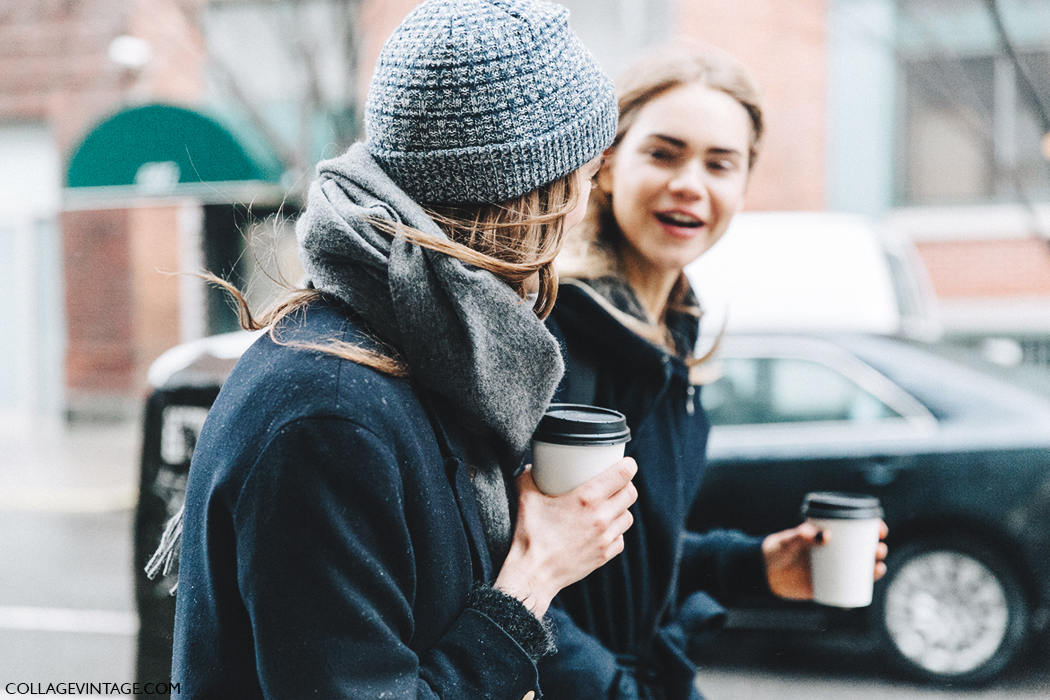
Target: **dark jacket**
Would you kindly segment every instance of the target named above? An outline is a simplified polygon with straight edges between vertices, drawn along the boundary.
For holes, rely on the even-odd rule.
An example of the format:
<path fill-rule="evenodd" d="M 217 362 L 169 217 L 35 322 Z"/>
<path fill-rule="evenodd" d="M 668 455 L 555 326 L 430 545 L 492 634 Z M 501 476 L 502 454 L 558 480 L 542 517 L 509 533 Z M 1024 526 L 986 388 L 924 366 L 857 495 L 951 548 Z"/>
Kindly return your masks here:
<path fill-rule="evenodd" d="M 645 698 L 685 699 L 699 697 L 693 686 L 695 669 L 684 654 L 687 640 L 715 632 L 724 621 L 724 611 L 711 596 L 726 604 L 743 594 L 767 590 L 760 540 L 737 532 L 718 531 L 701 535 L 684 531 L 685 521 L 702 481 L 709 424 L 700 403 L 700 387 L 691 386 L 685 361 L 628 329 L 579 286 L 563 283 L 548 325 L 566 348 L 567 373 L 555 399 L 601 405 L 623 412 L 633 435 L 625 452 L 637 460 L 640 469 L 634 480 L 640 495 L 632 510 L 635 522 L 625 536 L 625 552 L 585 579 L 561 592 L 555 602 L 559 652 L 540 662 L 541 681 L 549 700 L 597 700 Z M 696 317 L 673 313 L 667 322 L 683 347 L 693 347 L 699 334 Z"/>
<path fill-rule="evenodd" d="M 534 661 L 514 636 L 468 599 L 476 581 L 491 582 L 501 562 L 491 562 L 464 459 L 462 435 L 447 435 L 448 459 L 421 397 L 409 380 L 393 378 L 331 355 L 278 345 L 265 335 L 245 354 L 227 380 L 205 423 L 190 471 L 180 560 L 173 675 L 183 698 L 446 698 L 493 698 L 516 700 L 539 688 Z M 332 338 L 368 344 L 348 310 L 317 303 L 284 325 L 282 341 L 323 343 Z"/>

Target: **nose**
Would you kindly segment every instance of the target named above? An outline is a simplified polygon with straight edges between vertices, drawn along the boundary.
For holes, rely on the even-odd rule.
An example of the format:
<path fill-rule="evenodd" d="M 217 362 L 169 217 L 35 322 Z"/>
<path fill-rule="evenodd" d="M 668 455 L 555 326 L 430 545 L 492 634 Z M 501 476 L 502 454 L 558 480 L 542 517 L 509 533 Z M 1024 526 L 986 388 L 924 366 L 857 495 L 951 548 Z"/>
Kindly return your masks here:
<path fill-rule="evenodd" d="M 694 160 L 690 160 L 677 169 L 668 185 L 668 189 L 674 194 L 692 199 L 698 199 L 702 197 L 705 190 L 704 181 L 704 171 L 702 165 Z"/>

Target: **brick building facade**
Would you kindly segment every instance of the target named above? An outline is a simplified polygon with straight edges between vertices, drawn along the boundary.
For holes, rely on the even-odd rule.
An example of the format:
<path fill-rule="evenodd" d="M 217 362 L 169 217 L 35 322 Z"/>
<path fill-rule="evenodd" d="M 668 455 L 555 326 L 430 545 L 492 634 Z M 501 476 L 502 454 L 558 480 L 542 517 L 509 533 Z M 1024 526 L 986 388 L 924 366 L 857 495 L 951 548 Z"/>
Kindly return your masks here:
<path fill-rule="evenodd" d="M 0 213 L 8 223 L 0 228 L 1 265 L 33 270 L 29 292 L 21 282 L 0 289 L 15 296 L 22 315 L 0 337 L 0 359 L 27 379 L 20 384 L 0 381 L 0 414 L 136 411 L 145 390 L 145 368 L 166 347 L 217 329 L 208 323 L 200 289 L 169 273 L 211 260 L 186 250 L 207 240 L 210 222 L 224 217 L 205 196 L 72 196 L 61 188 L 71 156 L 94 127 L 119 111 L 143 104 L 166 103 L 236 115 L 236 106 L 208 69 L 221 23 L 207 23 L 209 10 L 235 11 L 279 4 L 229 0 L 0 0 Z M 972 320 L 980 310 L 992 319 L 1010 317 L 994 310 L 1013 304 L 1033 332 L 1049 332 L 1050 311 L 1050 249 L 1024 226 L 1013 231 L 1003 222 L 1016 217 L 1016 205 L 1001 201 L 984 207 L 990 227 L 975 229 L 972 208 L 914 206 L 898 192 L 901 106 L 895 101 L 910 64 L 901 67 L 898 56 L 908 0 L 797 0 L 788 14 L 777 0 L 624 0 L 611 6 L 597 0 L 567 0 L 578 32 L 613 73 L 623 66 L 633 50 L 676 32 L 698 37 L 732 51 L 754 68 L 766 91 L 769 130 L 749 195 L 751 210 L 843 210 L 883 216 L 917 240 L 938 293 L 954 318 Z M 357 11 L 356 57 L 360 78 L 345 102 L 359 105 L 382 42 L 416 0 L 362 0 Z M 153 51 L 141 67 L 117 64 L 109 54 L 113 40 L 123 35 L 145 40 Z M 283 105 L 278 97 L 241 121 L 280 131 Z M 306 175 L 300 172 L 274 204 L 292 209 Z M 31 140 L 28 173 L 3 168 Z M 334 145 L 321 134 L 319 155 Z"/>

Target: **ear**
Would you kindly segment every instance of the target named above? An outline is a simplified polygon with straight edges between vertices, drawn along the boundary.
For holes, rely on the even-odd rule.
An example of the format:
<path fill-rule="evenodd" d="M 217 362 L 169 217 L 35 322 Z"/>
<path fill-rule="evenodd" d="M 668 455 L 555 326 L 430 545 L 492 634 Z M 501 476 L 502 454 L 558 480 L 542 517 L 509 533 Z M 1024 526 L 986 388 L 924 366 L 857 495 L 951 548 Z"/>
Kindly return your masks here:
<path fill-rule="evenodd" d="M 611 147 L 604 152 L 604 161 L 597 174 L 595 185 L 602 192 L 607 195 L 611 194 L 613 186 L 612 168 L 615 160 L 615 148 Z"/>

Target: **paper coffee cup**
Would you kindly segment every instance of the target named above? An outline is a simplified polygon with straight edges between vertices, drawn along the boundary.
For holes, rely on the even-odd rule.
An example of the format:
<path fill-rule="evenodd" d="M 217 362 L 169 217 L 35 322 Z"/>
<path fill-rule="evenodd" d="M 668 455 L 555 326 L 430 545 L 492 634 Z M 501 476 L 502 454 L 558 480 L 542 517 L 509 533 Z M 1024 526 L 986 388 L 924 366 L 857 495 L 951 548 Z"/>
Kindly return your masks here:
<path fill-rule="evenodd" d="M 811 568 L 815 601 L 825 605 L 847 608 L 863 607 L 871 604 L 873 588 L 876 551 L 879 541 L 879 528 L 883 513 L 879 499 L 873 496 L 830 492 L 814 492 L 806 495 L 802 508 L 802 516 L 827 533 L 826 543 L 811 548 Z"/>
<path fill-rule="evenodd" d="M 541 420 L 532 440 L 532 476 L 538 488 L 545 494 L 556 495 L 566 493 L 603 472 L 623 457 L 626 443 L 631 439 L 624 415 L 614 410 L 579 404 L 552 404 Z"/>

